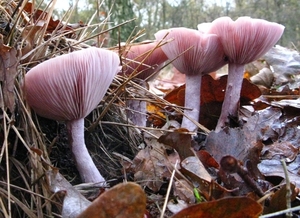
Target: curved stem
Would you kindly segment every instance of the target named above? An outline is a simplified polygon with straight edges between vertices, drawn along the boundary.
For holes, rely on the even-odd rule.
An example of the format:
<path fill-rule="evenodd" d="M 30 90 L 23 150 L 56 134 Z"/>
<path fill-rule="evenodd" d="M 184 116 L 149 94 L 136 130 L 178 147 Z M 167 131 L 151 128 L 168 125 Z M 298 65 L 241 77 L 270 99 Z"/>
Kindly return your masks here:
<path fill-rule="evenodd" d="M 188 129 L 190 131 L 197 131 L 197 126 L 191 121 L 199 122 L 200 107 L 200 103 L 201 85 L 202 75 L 200 74 L 197 74 L 193 75 L 186 75 L 186 79 L 185 98 L 185 107 L 187 108 L 184 112 L 187 117 L 185 116 L 184 115 L 181 127 L 184 128 Z"/>
<path fill-rule="evenodd" d="M 244 65 L 229 63 L 228 68 L 228 76 L 226 90 L 221 112 L 216 129 L 217 132 L 221 130 L 229 121 L 228 115 L 229 116 L 230 115 L 236 117 L 238 117 L 238 112 L 240 96 L 242 86 L 244 71 Z"/>
<path fill-rule="evenodd" d="M 105 180 L 102 176 L 97 168 L 94 163 L 86 147 L 84 139 L 84 118 L 76 120 L 66 122 L 67 126 L 69 140 L 72 152 L 80 175 L 83 182 L 90 182 L 94 183 L 99 182 L 104 182 Z"/>

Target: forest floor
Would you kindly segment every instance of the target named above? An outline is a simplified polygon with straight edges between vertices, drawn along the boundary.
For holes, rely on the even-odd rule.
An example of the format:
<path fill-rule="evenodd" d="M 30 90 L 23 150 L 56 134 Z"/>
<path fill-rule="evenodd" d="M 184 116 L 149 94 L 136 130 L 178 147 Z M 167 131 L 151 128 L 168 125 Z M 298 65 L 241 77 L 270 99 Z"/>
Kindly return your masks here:
<path fill-rule="evenodd" d="M 37 115 L 28 107 L 23 89 L 24 76 L 29 69 L 51 56 L 89 47 L 84 41 L 88 38 L 96 38 L 106 31 L 83 37 L 82 31 L 88 31 L 88 26 L 69 26 L 53 20 L 48 13 L 48 19 L 39 19 L 49 25 L 35 22 L 42 13 L 41 9 L 34 12 L 31 2 L 18 5 L 12 1 L 4 10 L 0 8 L 4 24 L 1 28 L 0 55 L 2 59 L 1 82 L 1 95 L 2 123 L 0 138 L 2 142 L 0 157 L 0 217 L 93 217 L 95 213 L 107 213 L 98 217 L 115 217 L 119 214 L 128 214 L 132 217 L 275 217 L 299 217 L 299 171 L 300 161 L 299 150 L 300 132 L 299 71 L 298 52 L 277 46 L 262 59 L 247 66 L 240 101 L 239 120 L 232 118 L 230 125 L 218 132 L 214 131 L 220 112 L 227 80 L 226 68 L 219 72 L 204 76 L 202 80 L 201 109 L 199 131 L 195 134 L 179 127 L 183 114 L 184 96 L 184 77 L 170 66 L 164 68 L 157 78 L 151 82 L 146 90 L 134 80 L 121 76 L 116 76 L 104 99 L 95 110 L 85 118 L 85 143 L 98 169 L 107 180 L 105 184 L 86 184 L 82 183 L 70 150 L 65 123 L 47 119 Z M 147 102 L 142 115 L 137 116 L 128 110 L 127 100 Z M 133 124 L 141 121 L 136 119 L 146 119 L 145 126 Z M 19 49 L 20 41 L 23 45 Z"/>

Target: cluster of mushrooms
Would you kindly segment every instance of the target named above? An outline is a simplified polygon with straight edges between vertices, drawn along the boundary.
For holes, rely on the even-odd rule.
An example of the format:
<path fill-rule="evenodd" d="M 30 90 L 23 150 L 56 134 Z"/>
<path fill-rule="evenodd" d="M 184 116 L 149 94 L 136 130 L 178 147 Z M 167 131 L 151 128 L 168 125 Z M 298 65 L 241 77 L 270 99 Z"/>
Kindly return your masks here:
<path fill-rule="evenodd" d="M 202 75 L 215 71 L 227 64 L 229 65 L 227 86 L 221 114 L 215 131 L 221 130 L 225 125 L 229 115 L 237 116 L 241 88 L 245 64 L 254 61 L 266 53 L 280 38 L 284 30 L 284 26 L 260 19 L 253 19 L 249 17 L 241 17 L 234 21 L 228 17 L 221 17 L 211 23 L 199 24 L 197 30 L 185 28 L 173 28 L 158 31 L 155 35 L 156 41 L 152 43 L 132 46 L 122 58 L 127 61 L 127 71 L 121 70 L 119 54 L 102 48 L 93 47 L 52 58 L 32 68 L 25 76 L 25 86 L 26 100 L 32 109 L 41 116 L 54 120 L 66 122 L 71 149 L 80 175 L 83 182 L 106 182 L 96 167 L 89 154 L 84 141 L 84 118 L 97 106 L 104 96 L 115 75 L 119 73 L 137 73 L 139 78 L 146 78 L 150 76 L 163 64 L 168 60 L 172 60 L 172 64 L 177 70 L 186 75 L 185 114 L 181 126 L 193 132 L 198 128 L 194 121 L 199 121 L 201 80 Z"/>

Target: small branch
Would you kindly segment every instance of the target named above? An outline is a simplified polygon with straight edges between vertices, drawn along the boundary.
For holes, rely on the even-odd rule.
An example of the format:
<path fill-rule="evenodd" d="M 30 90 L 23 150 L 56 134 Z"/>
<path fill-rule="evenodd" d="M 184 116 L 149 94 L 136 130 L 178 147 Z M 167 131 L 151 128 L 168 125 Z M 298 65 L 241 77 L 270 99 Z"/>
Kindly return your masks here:
<path fill-rule="evenodd" d="M 287 209 L 290 209 L 291 207 L 291 195 L 292 195 L 290 183 L 289 177 L 286 164 L 284 159 L 281 159 L 281 164 L 282 164 L 285 176 L 286 184 L 286 205 Z M 291 211 L 289 211 L 286 213 L 286 217 L 291 218 L 293 216 Z"/>

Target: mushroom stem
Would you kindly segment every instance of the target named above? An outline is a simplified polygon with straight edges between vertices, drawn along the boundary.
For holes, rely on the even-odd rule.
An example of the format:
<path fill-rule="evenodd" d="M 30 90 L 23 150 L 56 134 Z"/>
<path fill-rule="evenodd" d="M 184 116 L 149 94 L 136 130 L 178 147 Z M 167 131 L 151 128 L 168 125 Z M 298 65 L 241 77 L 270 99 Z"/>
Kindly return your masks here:
<path fill-rule="evenodd" d="M 86 147 L 84 139 L 84 118 L 83 118 L 75 120 L 69 121 L 66 122 L 68 133 L 68 138 L 70 142 L 72 152 L 80 175 L 83 182 L 91 183 L 104 182 L 105 180 L 102 176 L 97 168 L 94 163 Z"/>
<path fill-rule="evenodd" d="M 183 119 L 181 127 L 184 128 L 188 129 L 190 131 L 194 131 L 198 130 L 196 124 L 192 121 L 199 122 L 200 106 L 201 83 L 202 78 L 202 74 L 188 74 L 190 75 L 186 75 L 186 79 L 185 98 L 185 108 L 184 114 L 188 116 L 183 116 Z"/>
<path fill-rule="evenodd" d="M 229 63 L 228 68 L 228 77 L 227 82 L 226 91 L 222 107 L 220 118 L 219 118 L 217 126 L 215 130 L 217 132 L 221 130 L 229 121 L 228 115 L 229 116 L 238 117 L 238 112 L 240 96 L 241 89 L 243 80 L 244 70 L 244 64 L 240 65 L 242 64 Z"/>

